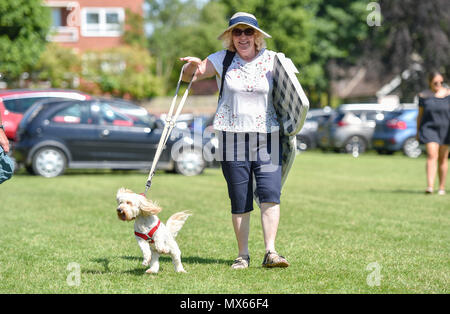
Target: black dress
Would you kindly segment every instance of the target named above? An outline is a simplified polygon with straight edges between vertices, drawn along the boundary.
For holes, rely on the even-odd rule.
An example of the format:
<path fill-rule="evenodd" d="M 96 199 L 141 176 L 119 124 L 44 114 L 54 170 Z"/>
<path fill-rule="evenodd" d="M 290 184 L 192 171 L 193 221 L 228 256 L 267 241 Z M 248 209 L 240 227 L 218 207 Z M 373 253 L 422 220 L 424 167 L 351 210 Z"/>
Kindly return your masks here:
<path fill-rule="evenodd" d="M 419 97 L 419 107 L 423 107 L 423 113 L 419 128 L 419 139 L 420 143 L 425 144 L 431 142 L 435 142 L 441 145 L 450 145 L 450 95 L 443 98 L 439 98 L 434 96 L 431 96 L 427 98 Z"/>

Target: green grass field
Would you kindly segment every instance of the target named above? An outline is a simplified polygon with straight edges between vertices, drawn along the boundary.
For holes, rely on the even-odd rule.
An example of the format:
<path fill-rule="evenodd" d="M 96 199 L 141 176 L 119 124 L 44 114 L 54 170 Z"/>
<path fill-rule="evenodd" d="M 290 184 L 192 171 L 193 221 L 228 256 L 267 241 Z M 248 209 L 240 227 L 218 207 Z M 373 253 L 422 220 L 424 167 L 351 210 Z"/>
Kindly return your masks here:
<path fill-rule="evenodd" d="M 225 183 L 220 169 L 207 169 L 202 176 L 188 177 L 160 172 L 155 175 L 150 196 L 164 208 L 159 217 L 164 221 L 175 212 L 190 209 L 193 213 L 177 237 L 187 275 L 175 273 L 169 257 L 161 257 L 161 268 L 158 275 L 147 275 L 141 263 L 142 257 L 133 235 L 133 223 L 120 222 L 115 215 L 115 193 L 122 185 L 141 193 L 148 174 L 136 172 L 71 171 L 66 175 L 51 179 L 27 175 L 22 172 L 0 186 L 0 293 L 283 293 L 450 293 L 450 196 L 424 195 L 425 181 L 425 158 L 409 159 L 400 155 L 384 156 L 368 154 L 355 158 L 348 155 L 307 152 L 298 156 L 283 191 L 281 220 L 277 240 L 277 250 L 291 262 L 290 268 L 268 270 L 261 267 L 264 251 L 259 211 L 256 207 L 252 215 L 250 241 L 251 267 L 244 270 L 231 270 L 230 266 L 237 253 Z M 79 282 L 74 281 L 78 270 L 71 265 L 79 265 Z"/>

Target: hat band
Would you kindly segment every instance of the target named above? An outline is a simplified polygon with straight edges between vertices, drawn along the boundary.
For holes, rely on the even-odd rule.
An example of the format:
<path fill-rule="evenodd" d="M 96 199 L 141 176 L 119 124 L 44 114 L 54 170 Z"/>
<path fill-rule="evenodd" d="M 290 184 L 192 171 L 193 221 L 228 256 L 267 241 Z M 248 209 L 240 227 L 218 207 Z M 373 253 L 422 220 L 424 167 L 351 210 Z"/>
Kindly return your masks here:
<path fill-rule="evenodd" d="M 241 23 L 245 23 L 249 24 L 258 28 L 258 24 L 257 20 L 254 19 L 250 17 L 246 16 L 240 16 L 230 20 L 229 23 L 229 27 L 236 24 Z"/>

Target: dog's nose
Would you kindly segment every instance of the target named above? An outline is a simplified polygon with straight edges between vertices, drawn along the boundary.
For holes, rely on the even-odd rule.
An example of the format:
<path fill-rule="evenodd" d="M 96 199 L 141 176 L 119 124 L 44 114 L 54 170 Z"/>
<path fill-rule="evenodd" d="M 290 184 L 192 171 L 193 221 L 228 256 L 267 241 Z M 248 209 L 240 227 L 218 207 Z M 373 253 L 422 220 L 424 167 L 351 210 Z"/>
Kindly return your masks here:
<path fill-rule="evenodd" d="M 117 208 L 117 212 L 120 214 L 124 211 L 120 208 Z"/>

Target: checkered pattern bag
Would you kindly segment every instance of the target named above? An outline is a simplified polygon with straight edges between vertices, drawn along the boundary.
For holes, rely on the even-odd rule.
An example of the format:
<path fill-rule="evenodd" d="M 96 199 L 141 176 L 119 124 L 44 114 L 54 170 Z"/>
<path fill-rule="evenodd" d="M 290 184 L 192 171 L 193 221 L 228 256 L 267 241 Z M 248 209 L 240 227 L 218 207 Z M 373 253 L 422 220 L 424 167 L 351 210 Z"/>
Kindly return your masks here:
<path fill-rule="evenodd" d="M 0 184 L 7 180 L 11 178 L 14 172 L 14 163 L 12 159 L 6 154 L 1 146 L 0 147 Z"/>
<path fill-rule="evenodd" d="M 273 77 L 273 104 L 276 111 L 282 132 L 283 133 L 288 136 L 295 136 L 301 129 L 304 123 L 309 107 L 309 102 L 295 74 L 298 72 L 291 60 L 287 58 L 281 53 L 277 53 L 274 60 Z"/>
<path fill-rule="evenodd" d="M 297 149 L 296 146 L 296 136 L 303 126 L 309 107 L 309 102 L 295 74 L 298 72 L 291 60 L 287 58 L 281 53 L 277 53 L 274 60 L 273 77 L 273 102 L 274 108 L 277 114 L 277 119 L 280 125 L 280 138 L 282 149 L 282 186 L 284 185 L 291 167 L 295 159 Z M 259 207 L 260 203 L 256 191 L 256 180 L 253 180 L 253 193 L 254 199 Z"/>

